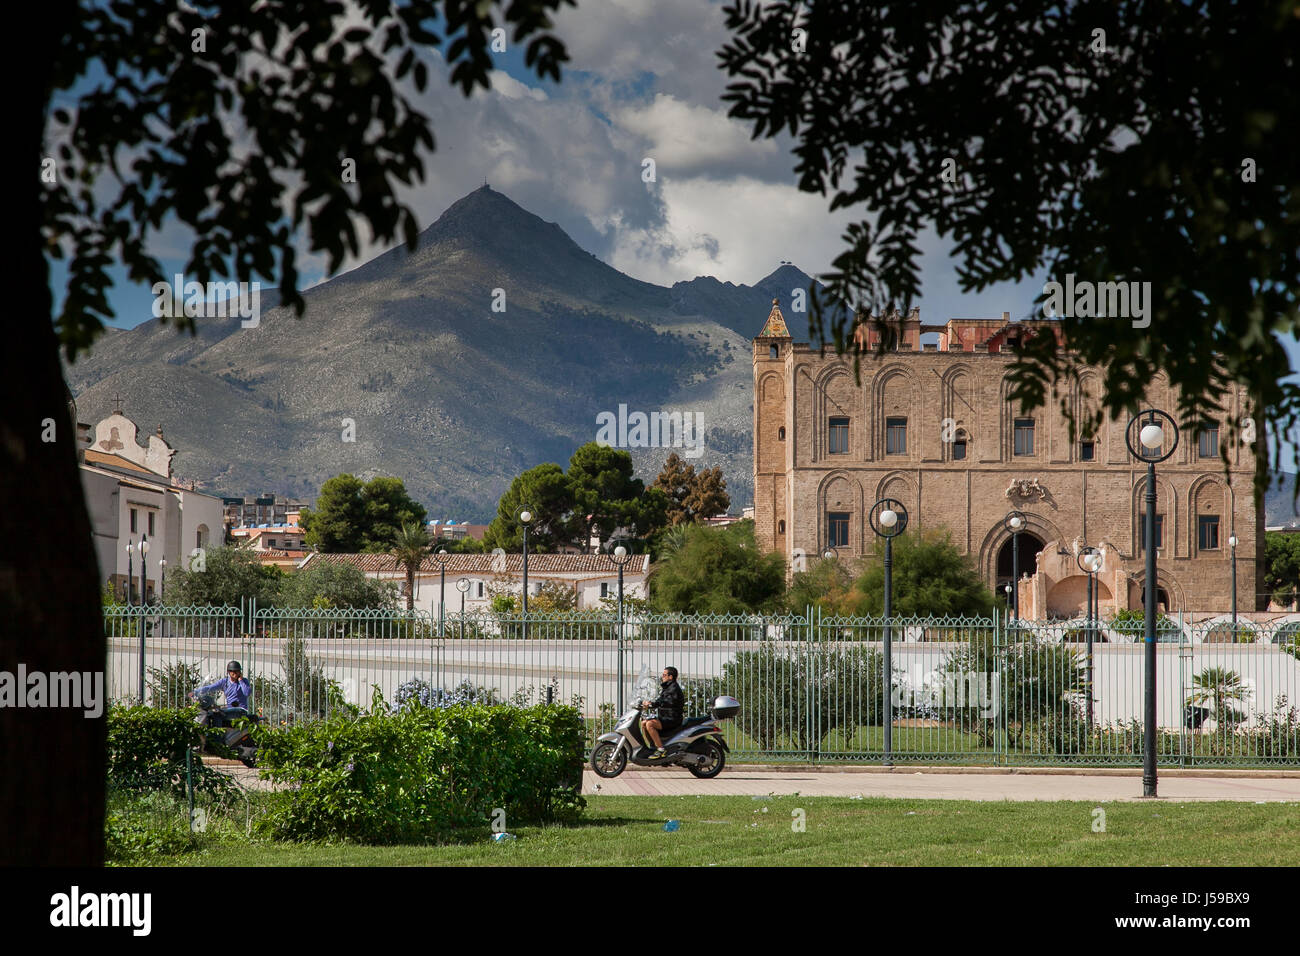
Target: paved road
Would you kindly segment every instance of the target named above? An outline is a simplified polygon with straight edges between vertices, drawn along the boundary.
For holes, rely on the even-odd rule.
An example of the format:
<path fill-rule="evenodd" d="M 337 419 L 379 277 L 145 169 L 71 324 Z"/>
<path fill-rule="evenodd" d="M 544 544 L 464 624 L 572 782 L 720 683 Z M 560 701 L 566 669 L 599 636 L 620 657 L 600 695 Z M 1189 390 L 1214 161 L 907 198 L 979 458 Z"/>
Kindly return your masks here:
<path fill-rule="evenodd" d="M 889 773 L 842 772 L 830 770 L 774 770 L 738 766 L 728 767 L 714 780 L 698 780 L 682 769 L 629 769 L 613 780 L 602 780 L 589 770 L 584 773 L 584 794 L 615 795 L 788 795 L 982 800 L 1078 800 L 1092 802 L 1141 800 L 1141 776 L 1115 774 L 953 773 L 900 770 Z M 1175 801 L 1300 802 L 1300 776 L 1282 777 L 1254 776 L 1196 776 L 1166 775 L 1157 781 L 1160 798 Z"/>

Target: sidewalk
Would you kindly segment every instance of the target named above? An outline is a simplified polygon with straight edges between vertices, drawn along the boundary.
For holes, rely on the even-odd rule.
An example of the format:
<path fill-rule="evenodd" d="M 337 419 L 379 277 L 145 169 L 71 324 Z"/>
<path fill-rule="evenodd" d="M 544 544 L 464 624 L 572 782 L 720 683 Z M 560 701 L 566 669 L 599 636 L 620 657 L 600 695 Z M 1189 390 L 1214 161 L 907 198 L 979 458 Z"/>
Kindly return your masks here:
<path fill-rule="evenodd" d="M 714 780 L 698 780 L 683 768 L 629 769 L 616 779 L 601 779 L 588 769 L 584 773 L 583 795 L 786 795 L 999 801 L 1072 800 L 1095 802 L 1142 800 L 1141 770 L 1041 772 L 1002 768 L 895 768 L 891 770 L 794 769 L 739 765 L 726 767 Z M 1214 771 L 1180 772 L 1171 770 L 1158 775 L 1159 799 L 1177 801 L 1300 802 L 1300 774 L 1280 776 L 1248 771 Z"/>

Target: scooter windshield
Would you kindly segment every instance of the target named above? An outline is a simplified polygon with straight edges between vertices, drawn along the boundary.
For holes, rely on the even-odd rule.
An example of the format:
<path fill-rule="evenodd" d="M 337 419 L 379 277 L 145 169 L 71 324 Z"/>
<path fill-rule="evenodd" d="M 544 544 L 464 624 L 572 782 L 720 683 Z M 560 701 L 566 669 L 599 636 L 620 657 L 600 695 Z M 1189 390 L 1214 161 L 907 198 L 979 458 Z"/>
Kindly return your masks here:
<path fill-rule="evenodd" d="M 641 669 L 631 688 L 630 700 L 651 701 L 658 695 L 659 687 L 656 677 L 648 664 L 644 664 Z"/>

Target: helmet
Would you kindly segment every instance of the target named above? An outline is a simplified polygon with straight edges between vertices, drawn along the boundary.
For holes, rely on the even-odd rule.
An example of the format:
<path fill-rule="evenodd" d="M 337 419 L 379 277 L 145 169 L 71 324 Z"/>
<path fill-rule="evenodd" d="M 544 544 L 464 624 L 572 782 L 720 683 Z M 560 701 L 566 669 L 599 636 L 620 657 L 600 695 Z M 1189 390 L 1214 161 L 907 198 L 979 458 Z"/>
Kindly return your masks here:
<path fill-rule="evenodd" d="M 226 669 L 228 671 L 234 671 L 242 673 L 242 668 L 239 661 L 235 660 L 232 660 L 228 662 Z"/>

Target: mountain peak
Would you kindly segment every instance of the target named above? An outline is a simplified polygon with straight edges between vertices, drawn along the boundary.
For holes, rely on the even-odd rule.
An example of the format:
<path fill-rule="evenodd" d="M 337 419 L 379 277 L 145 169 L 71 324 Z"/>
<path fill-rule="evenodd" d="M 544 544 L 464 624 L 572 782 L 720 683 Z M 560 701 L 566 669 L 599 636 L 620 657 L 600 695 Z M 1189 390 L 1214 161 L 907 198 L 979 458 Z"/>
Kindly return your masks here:
<path fill-rule="evenodd" d="M 508 242 L 529 238 L 540 239 L 550 243 L 561 241 L 568 244 L 573 242 L 556 223 L 549 223 L 520 206 L 505 195 L 484 184 L 450 205 L 421 235 L 421 245 L 427 239 L 433 242 L 460 239 L 492 244 L 504 240 Z"/>

